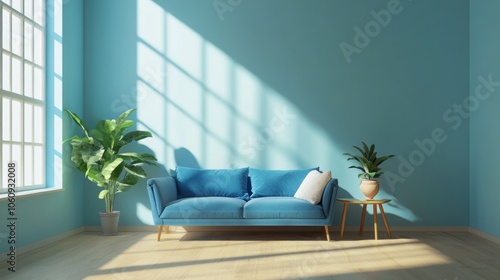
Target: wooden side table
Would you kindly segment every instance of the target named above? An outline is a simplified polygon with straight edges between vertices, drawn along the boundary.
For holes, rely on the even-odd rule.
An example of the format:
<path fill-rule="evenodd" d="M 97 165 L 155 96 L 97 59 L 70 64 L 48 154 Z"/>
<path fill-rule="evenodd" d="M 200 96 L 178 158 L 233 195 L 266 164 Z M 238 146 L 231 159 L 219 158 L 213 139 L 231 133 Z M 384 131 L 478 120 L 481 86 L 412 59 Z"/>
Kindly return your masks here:
<path fill-rule="evenodd" d="M 361 221 L 360 226 L 360 234 L 363 234 L 364 222 L 366 214 L 367 205 L 371 204 L 373 207 L 374 231 L 375 240 L 378 240 L 378 236 L 377 213 L 377 204 L 378 206 L 389 238 L 391 238 L 390 230 L 387 222 L 385 213 L 382 205 L 391 201 L 390 199 L 384 199 L 364 200 L 343 198 L 339 198 L 336 200 L 344 204 L 343 211 L 341 229 L 340 238 L 342 240 L 345 227 L 345 223 L 348 205 L 353 204 L 361 204 L 363 205 Z"/>

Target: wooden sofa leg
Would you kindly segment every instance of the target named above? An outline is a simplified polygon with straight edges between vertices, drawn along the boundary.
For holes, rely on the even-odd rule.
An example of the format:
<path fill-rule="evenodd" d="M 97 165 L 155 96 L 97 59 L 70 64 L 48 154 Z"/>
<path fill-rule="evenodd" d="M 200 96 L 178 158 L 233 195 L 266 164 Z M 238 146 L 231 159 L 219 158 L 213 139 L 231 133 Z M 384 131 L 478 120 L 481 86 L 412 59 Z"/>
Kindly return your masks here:
<path fill-rule="evenodd" d="M 158 232 L 157 241 L 160 241 L 161 235 L 163 228 L 163 226 L 158 226 Z"/>
<path fill-rule="evenodd" d="M 327 241 L 330 241 L 330 238 L 329 229 L 327 225 L 325 225 L 324 228 L 326 235 Z"/>
<path fill-rule="evenodd" d="M 165 234 L 168 234 L 169 232 L 169 227 L 167 224 L 165 227 Z"/>

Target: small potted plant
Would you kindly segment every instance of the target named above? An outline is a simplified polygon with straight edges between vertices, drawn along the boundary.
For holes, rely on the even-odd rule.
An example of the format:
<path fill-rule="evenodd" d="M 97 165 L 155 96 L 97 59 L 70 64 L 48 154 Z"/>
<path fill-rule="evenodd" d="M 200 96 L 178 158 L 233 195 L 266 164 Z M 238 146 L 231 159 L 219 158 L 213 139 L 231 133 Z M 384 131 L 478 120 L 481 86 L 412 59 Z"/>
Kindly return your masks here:
<path fill-rule="evenodd" d="M 156 159 L 153 155 L 146 153 L 120 152 L 121 149 L 134 141 L 138 141 L 145 138 L 152 137 L 151 133 L 147 131 L 131 131 L 126 133 L 127 129 L 135 123 L 131 120 L 126 119 L 135 109 L 130 109 L 121 114 L 117 120 L 111 119 L 101 120 L 96 124 L 95 128 L 89 131 L 80 118 L 75 114 L 68 110 L 67 111 L 75 123 L 79 125 L 83 131 L 84 137 L 74 136 L 64 141 L 70 141 L 72 147 L 71 160 L 75 165 L 77 169 L 83 173 L 87 179 L 94 183 L 102 189 L 97 198 L 104 199 L 105 205 L 105 211 L 100 213 L 101 227 L 103 235 L 116 235 L 118 226 L 119 211 L 114 211 L 114 204 L 116 195 L 121 192 L 127 191 L 138 182 L 139 178 L 146 178 L 147 174 L 142 167 L 143 164 L 155 165 Z"/>
<path fill-rule="evenodd" d="M 360 188 L 366 199 L 372 199 L 378 193 L 379 189 L 379 185 L 377 180 L 383 173 L 379 166 L 385 161 L 395 156 L 391 155 L 378 157 L 375 151 L 375 146 L 373 143 L 369 148 L 366 143 L 362 142 L 363 147 L 361 148 L 356 146 L 352 146 L 359 151 L 360 155 L 354 155 L 350 153 L 345 153 L 343 154 L 349 156 L 348 161 L 353 160 L 357 162 L 359 166 L 352 166 L 348 167 L 358 169 L 362 171 L 362 173 L 358 174 L 358 178 L 362 179 L 361 181 Z"/>

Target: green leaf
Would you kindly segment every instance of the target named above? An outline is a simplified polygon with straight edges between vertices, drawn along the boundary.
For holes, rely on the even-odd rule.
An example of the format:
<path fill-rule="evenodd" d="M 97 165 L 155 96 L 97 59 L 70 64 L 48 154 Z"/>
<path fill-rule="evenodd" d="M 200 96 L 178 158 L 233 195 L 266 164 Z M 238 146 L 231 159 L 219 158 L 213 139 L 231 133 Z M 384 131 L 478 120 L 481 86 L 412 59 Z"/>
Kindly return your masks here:
<path fill-rule="evenodd" d="M 119 167 L 123 160 L 122 158 L 117 158 L 112 162 L 108 163 L 104 165 L 102 170 L 101 173 L 104 177 L 106 180 L 110 180 L 111 177 L 116 168 Z"/>
<path fill-rule="evenodd" d="M 98 141 L 106 148 L 113 148 L 115 141 L 112 134 L 111 133 L 116 126 L 116 123 L 112 120 L 102 120 L 97 123 L 96 128 L 91 131 L 94 138 Z"/>
<path fill-rule="evenodd" d="M 96 166 L 89 166 L 85 174 L 86 174 L 86 177 L 92 182 L 93 182 L 97 184 L 97 186 L 102 187 L 106 186 L 108 183 L 108 182 L 101 173 Z"/>
<path fill-rule="evenodd" d="M 370 148 L 369 154 L 372 155 L 373 155 L 375 150 L 375 146 L 373 143 Z"/>
<path fill-rule="evenodd" d="M 110 191 L 106 189 L 104 190 L 103 190 L 99 193 L 98 198 L 100 199 L 104 199 L 109 192 Z"/>
<path fill-rule="evenodd" d="M 147 175 L 143 168 L 139 166 L 133 165 L 126 165 L 125 168 L 126 171 L 131 174 L 138 177 L 145 178 L 146 178 Z"/>
<path fill-rule="evenodd" d="M 141 140 L 145 138 L 152 137 L 152 136 L 151 132 L 147 131 L 133 131 L 123 135 L 125 136 L 121 139 L 127 144 L 133 141 L 137 141 Z"/>
<path fill-rule="evenodd" d="M 121 153 L 117 155 L 125 160 L 130 160 L 128 161 L 137 160 L 141 160 L 143 159 L 141 155 L 142 154 L 131 152 L 127 152 L 129 153 Z"/>
<path fill-rule="evenodd" d="M 88 139 L 89 137 L 88 130 L 82 120 L 74 113 L 67 109 L 64 111 L 68 112 L 68 113 L 74 121 L 75 123 L 79 125 L 85 134 Z"/>
<path fill-rule="evenodd" d="M 123 125 L 128 117 L 132 112 L 136 110 L 137 109 L 132 108 L 122 113 L 119 117 L 117 121 L 117 128 L 120 129 Z"/>
<path fill-rule="evenodd" d="M 123 162 L 117 166 L 112 173 L 110 177 L 110 180 L 114 181 L 118 180 L 119 176 L 121 175 L 124 168 L 125 162 Z"/>
<path fill-rule="evenodd" d="M 148 161 L 157 161 L 157 159 L 152 155 L 148 153 L 141 153 L 143 154 L 135 153 L 122 153 L 117 155 L 125 160 L 133 161 L 135 163 L 141 163 L 152 164 Z"/>
<path fill-rule="evenodd" d="M 127 191 L 131 189 L 132 185 L 122 184 L 123 183 L 118 183 L 117 192 L 123 192 Z"/>
<path fill-rule="evenodd" d="M 122 179 L 120 183 L 128 185 L 132 185 L 130 186 L 137 184 L 139 179 L 138 178 L 138 177 L 132 174 L 128 173 L 127 174 L 123 179 Z"/>

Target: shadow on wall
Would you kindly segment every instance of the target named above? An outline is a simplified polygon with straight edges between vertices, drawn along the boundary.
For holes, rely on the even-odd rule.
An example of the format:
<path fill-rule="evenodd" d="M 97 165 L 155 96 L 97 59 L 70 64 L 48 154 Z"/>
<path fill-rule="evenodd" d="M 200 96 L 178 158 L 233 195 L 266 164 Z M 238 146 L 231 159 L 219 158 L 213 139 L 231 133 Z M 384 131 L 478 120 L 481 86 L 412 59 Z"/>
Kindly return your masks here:
<path fill-rule="evenodd" d="M 175 161 L 177 166 L 189 167 L 192 168 L 201 168 L 196 158 L 188 149 L 181 147 L 182 148 L 175 149 L 174 152 Z"/>

